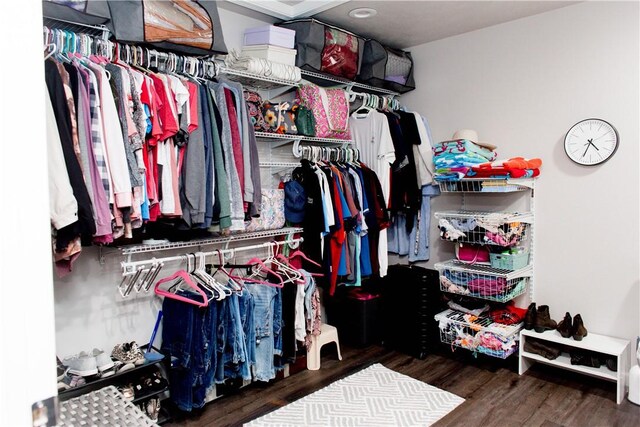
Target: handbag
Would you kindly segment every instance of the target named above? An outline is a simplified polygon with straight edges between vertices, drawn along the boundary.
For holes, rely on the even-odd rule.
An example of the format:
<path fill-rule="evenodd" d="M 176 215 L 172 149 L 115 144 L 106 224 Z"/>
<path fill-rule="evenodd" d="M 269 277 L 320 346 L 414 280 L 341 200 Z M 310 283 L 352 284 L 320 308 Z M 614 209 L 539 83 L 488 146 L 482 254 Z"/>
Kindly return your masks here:
<path fill-rule="evenodd" d="M 244 90 L 244 98 L 247 106 L 248 112 L 250 119 L 255 131 L 262 132 L 268 131 L 269 126 L 266 124 L 263 113 L 262 108 L 263 101 L 261 97 L 257 92 L 250 91 Z"/>
<path fill-rule="evenodd" d="M 456 258 L 460 261 L 468 264 L 485 263 L 490 263 L 490 259 L 489 250 L 486 246 L 479 245 L 465 244 L 456 244 L 455 249 Z"/>
<path fill-rule="evenodd" d="M 292 106 L 289 102 L 273 103 L 268 101 L 263 104 L 263 114 L 268 130 L 266 131 L 281 134 L 286 134 L 297 135 L 298 132 L 295 120 L 296 111 L 299 106 L 295 104 Z"/>
<path fill-rule="evenodd" d="M 315 120 L 313 112 L 305 106 L 299 105 L 296 114 L 295 121 L 299 135 L 302 135 L 311 137 L 315 137 Z"/>
<path fill-rule="evenodd" d="M 345 90 L 339 89 L 325 89 L 315 85 L 311 84 L 298 87 L 297 96 L 300 104 L 311 110 L 313 113 L 315 121 L 315 137 L 322 138 L 351 139 L 351 137 L 348 127 L 349 109 L 349 105 Z"/>
<path fill-rule="evenodd" d="M 285 226 L 284 199 L 284 189 L 262 189 L 261 193 L 262 197 L 262 204 L 260 216 L 252 219 L 246 227 L 245 231 L 249 232 L 267 230 L 279 229 Z"/>

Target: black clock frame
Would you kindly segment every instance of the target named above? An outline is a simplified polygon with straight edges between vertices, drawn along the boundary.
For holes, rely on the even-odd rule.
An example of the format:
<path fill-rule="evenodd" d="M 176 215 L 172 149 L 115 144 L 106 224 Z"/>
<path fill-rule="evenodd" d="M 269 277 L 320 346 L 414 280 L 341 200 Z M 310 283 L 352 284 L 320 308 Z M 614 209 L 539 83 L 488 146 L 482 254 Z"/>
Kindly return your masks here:
<path fill-rule="evenodd" d="M 565 153 L 570 160 L 575 163 L 581 166 L 591 167 L 601 165 L 605 163 L 612 158 L 617 151 L 620 143 L 620 138 L 616 128 L 612 124 L 605 120 L 597 118 L 588 118 L 580 121 L 572 125 L 565 135 L 563 142 L 564 149 Z M 567 151 L 566 140 L 571 130 L 581 123 L 585 122 L 591 120 L 597 120 L 605 123 L 609 125 L 613 130 L 615 134 L 616 139 L 616 143 L 615 147 L 609 156 L 604 160 L 600 162 L 592 164 L 584 164 L 577 161 L 572 158 Z"/>

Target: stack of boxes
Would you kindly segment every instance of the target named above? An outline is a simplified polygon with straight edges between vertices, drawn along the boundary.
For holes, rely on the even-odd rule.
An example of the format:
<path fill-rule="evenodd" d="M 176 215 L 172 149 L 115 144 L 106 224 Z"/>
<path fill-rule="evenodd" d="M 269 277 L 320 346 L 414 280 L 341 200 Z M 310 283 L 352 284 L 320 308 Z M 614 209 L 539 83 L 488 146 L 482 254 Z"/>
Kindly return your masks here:
<path fill-rule="evenodd" d="M 297 49 L 293 49 L 295 41 L 295 30 L 288 29 L 270 25 L 245 30 L 242 52 L 242 56 L 261 58 L 277 63 L 295 66 Z"/>

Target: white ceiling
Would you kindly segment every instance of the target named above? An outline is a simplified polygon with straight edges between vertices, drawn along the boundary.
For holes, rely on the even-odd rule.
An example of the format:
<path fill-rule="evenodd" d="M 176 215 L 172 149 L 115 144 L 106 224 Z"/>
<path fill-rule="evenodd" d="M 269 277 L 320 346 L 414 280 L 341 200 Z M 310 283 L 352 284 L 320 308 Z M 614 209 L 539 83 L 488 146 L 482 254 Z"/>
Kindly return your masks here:
<path fill-rule="evenodd" d="M 383 43 L 395 48 L 406 48 L 510 21 L 578 3 L 580 1 L 528 1 L 524 0 L 502 1 L 422 1 L 387 0 L 369 1 L 357 0 L 345 1 L 317 0 L 295 1 L 260 0 L 256 1 L 240 0 L 226 0 L 284 20 L 299 17 L 310 16 L 341 27 L 363 36 L 377 39 Z M 352 18 L 348 16 L 348 11 L 360 7 L 369 7 L 378 10 L 377 16 L 365 19 Z"/>

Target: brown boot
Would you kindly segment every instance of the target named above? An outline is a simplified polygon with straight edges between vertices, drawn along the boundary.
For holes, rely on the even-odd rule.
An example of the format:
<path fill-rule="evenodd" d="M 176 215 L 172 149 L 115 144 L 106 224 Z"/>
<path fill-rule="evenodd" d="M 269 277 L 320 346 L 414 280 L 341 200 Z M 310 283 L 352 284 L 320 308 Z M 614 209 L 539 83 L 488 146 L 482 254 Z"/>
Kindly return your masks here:
<path fill-rule="evenodd" d="M 529 330 L 533 329 L 535 321 L 536 309 L 536 303 L 532 302 L 529 306 L 526 313 L 524 320 L 524 328 L 528 330 Z"/>
<path fill-rule="evenodd" d="M 534 328 L 536 332 L 541 333 L 547 330 L 553 330 L 557 328 L 557 322 L 550 318 L 549 306 L 543 305 L 538 307 L 536 314 L 536 318 L 534 324 Z"/>
<path fill-rule="evenodd" d="M 583 337 L 587 337 L 587 329 L 585 328 L 580 314 L 578 314 L 574 316 L 573 323 L 572 332 L 574 340 L 579 341 L 581 341 Z"/>
<path fill-rule="evenodd" d="M 573 331 L 572 322 L 571 316 L 569 312 L 566 312 L 564 319 L 558 324 L 557 329 L 561 336 L 565 338 L 569 338 L 572 334 Z"/>

